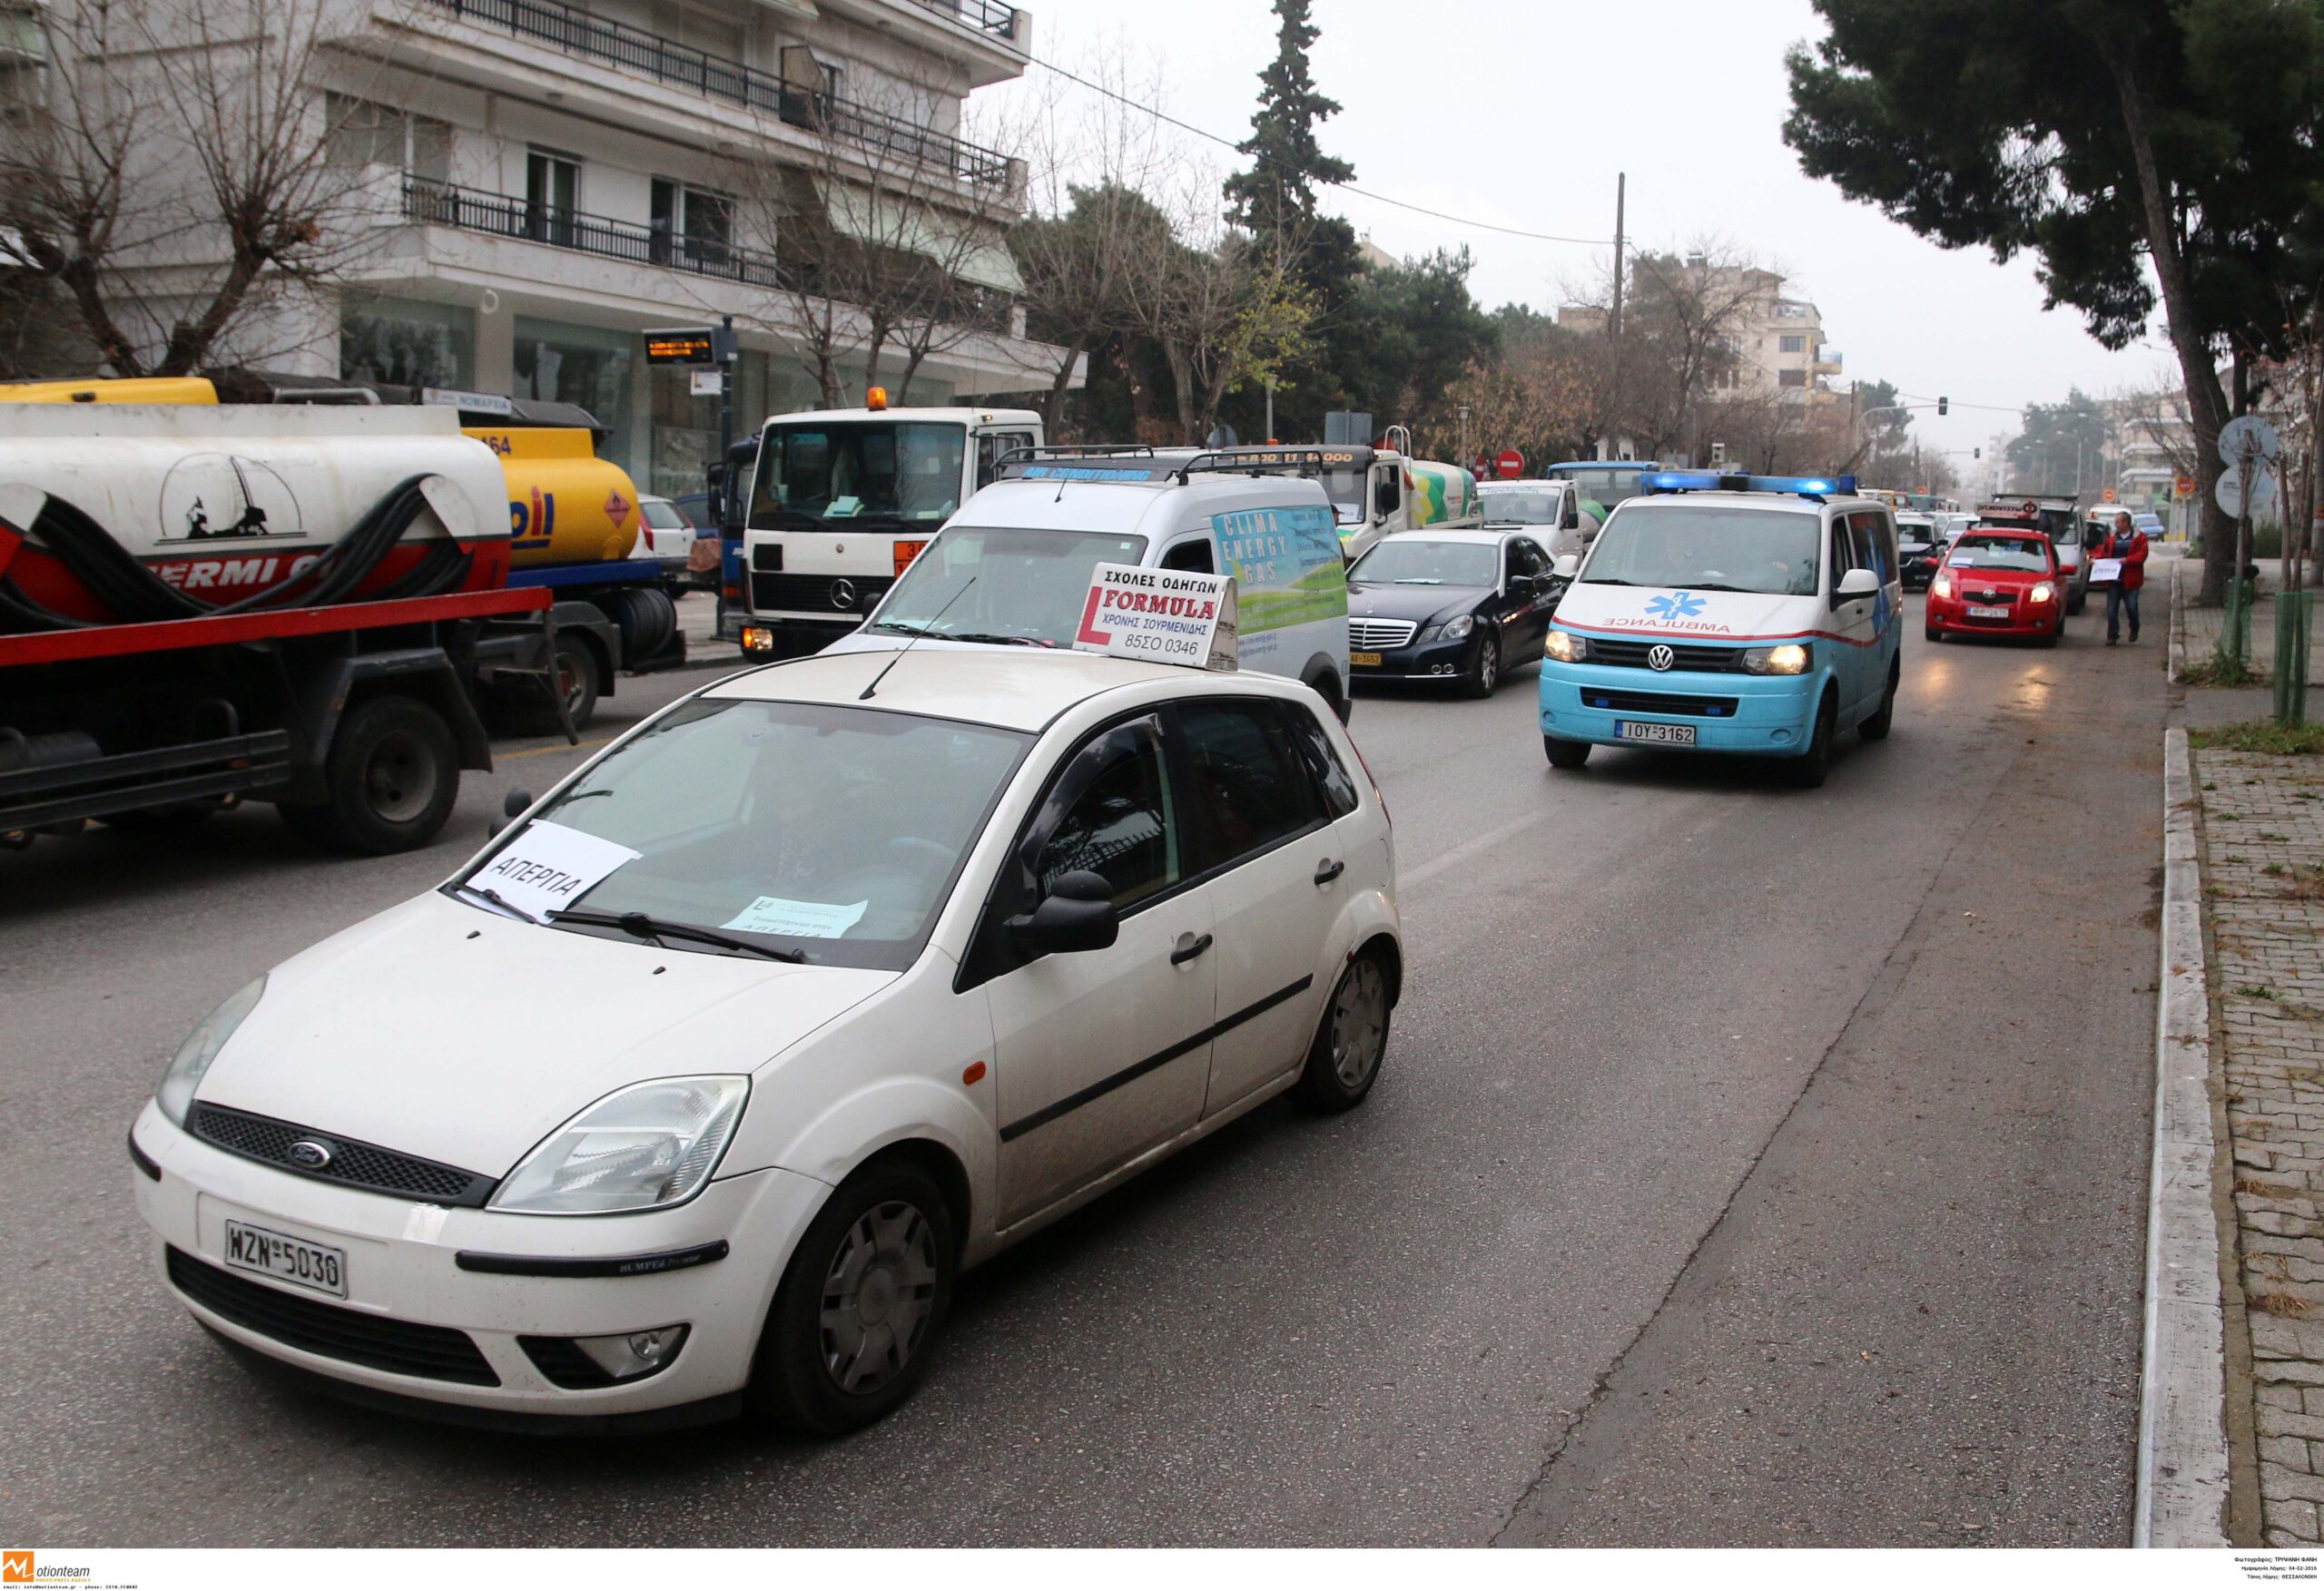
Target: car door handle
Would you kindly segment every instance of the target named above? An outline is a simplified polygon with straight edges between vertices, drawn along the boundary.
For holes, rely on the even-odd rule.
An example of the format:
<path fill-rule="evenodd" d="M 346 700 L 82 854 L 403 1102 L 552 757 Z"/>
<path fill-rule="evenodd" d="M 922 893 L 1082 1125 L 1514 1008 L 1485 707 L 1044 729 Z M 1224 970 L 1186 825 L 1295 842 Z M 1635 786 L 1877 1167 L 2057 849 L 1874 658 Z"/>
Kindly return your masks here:
<path fill-rule="evenodd" d="M 1331 883 L 1344 873 L 1345 865 L 1344 860 L 1327 860 L 1320 864 L 1312 880 L 1319 888 Z"/>
<path fill-rule="evenodd" d="M 1203 955 L 1213 945 L 1213 937 L 1209 932 L 1189 938 L 1182 936 L 1179 944 L 1170 952 L 1169 960 L 1175 966 L 1188 962 Z"/>

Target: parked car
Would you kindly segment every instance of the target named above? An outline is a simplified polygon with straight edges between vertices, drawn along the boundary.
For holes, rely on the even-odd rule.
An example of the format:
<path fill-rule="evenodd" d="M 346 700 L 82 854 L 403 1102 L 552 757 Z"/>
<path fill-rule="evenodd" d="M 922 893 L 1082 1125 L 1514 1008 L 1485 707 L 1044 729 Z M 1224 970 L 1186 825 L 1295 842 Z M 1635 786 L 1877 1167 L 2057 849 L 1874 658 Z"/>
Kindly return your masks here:
<path fill-rule="evenodd" d="M 1491 696 L 1508 669 L 1538 662 L 1563 582 L 1554 578 L 1551 556 L 1533 535 L 1503 529 L 1405 533 L 1374 545 L 1348 571 L 1350 669 L 1354 679 L 1428 679 L 1457 683 L 1467 696 Z"/>
<path fill-rule="evenodd" d="M 1930 516 L 1907 513 L 1896 516 L 1900 578 L 1906 591 L 1925 590 L 1941 564 L 1945 540 Z"/>
<path fill-rule="evenodd" d="M 640 514 L 638 555 L 654 559 L 661 567 L 665 584 L 682 587 L 693 584 L 689 565 L 696 535 L 694 526 L 671 498 L 641 494 L 638 499 Z"/>

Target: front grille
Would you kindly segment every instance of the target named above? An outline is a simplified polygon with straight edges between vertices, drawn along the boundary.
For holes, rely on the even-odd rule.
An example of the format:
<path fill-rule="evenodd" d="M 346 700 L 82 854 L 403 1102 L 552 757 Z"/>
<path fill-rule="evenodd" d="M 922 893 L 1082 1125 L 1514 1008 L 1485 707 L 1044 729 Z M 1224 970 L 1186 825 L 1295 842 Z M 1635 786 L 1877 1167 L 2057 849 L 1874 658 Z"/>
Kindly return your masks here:
<path fill-rule="evenodd" d="M 2006 605 L 2014 604 L 2018 600 L 2018 593 L 2007 590 L 1983 592 L 1972 591 L 1963 588 L 1959 593 L 1961 600 L 1984 605 Z"/>
<path fill-rule="evenodd" d="M 854 602 L 834 600 L 834 589 L 842 579 L 851 585 L 857 601 L 867 596 L 876 600 L 893 584 L 893 575 L 840 576 L 796 574 L 769 574 L 753 572 L 750 578 L 751 607 L 757 613 L 780 612 L 825 615 L 852 622 L 860 616 Z"/>
<path fill-rule="evenodd" d="M 1674 656 L 1673 670 L 1711 673 L 1742 673 L 1742 648 L 1607 639 L 1592 636 L 1588 637 L 1590 663 L 1620 667 L 1649 668 L 1648 653 L 1655 644 L 1669 644 Z"/>
<path fill-rule="evenodd" d="M 1416 629 L 1416 623 L 1410 621 L 1351 617 L 1348 621 L 1349 644 L 1354 650 L 1378 651 L 1398 648 L 1409 643 Z"/>
<path fill-rule="evenodd" d="M 477 1386 L 499 1386 L 499 1379 L 469 1336 L 456 1329 L 403 1321 L 307 1298 L 251 1281 L 189 1256 L 172 1246 L 166 1252 L 167 1278 L 181 1293 L 212 1313 L 258 1334 L 309 1352 L 396 1374 Z"/>
<path fill-rule="evenodd" d="M 1600 710 L 1699 717 L 1733 717 L 1738 699 L 1584 688 L 1581 693 L 1583 705 Z"/>
<path fill-rule="evenodd" d="M 294 1174 L 350 1187 L 460 1207 L 481 1207 L 495 1187 L 495 1178 L 261 1115 L 198 1102 L 189 1115 L 188 1126 L 194 1136 L 217 1147 Z M 328 1164 L 319 1168 L 301 1165 L 290 1158 L 290 1145 L 303 1141 L 320 1143 L 331 1152 Z"/>
<path fill-rule="evenodd" d="M 518 1343 L 539 1372 L 554 1385 L 566 1390 L 586 1390 L 614 1385 L 615 1380 L 570 1338 L 519 1336 Z"/>

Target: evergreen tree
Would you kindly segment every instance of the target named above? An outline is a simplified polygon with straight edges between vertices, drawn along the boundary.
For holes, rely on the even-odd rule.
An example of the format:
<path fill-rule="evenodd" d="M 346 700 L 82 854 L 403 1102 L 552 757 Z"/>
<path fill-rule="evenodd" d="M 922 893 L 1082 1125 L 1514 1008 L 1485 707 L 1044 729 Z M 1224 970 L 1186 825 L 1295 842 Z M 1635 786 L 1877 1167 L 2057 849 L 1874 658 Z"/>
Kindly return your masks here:
<path fill-rule="evenodd" d="M 1260 98 L 1250 137 L 1236 147 L 1252 162 L 1248 169 L 1230 176 L 1224 188 L 1232 223 L 1270 243 L 1289 236 L 1296 247 L 1315 215 L 1315 185 L 1350 182 L 1355 174 L 1352 164 L 1323 153 L 1317 138 L 1318 123 L 1340 112 L 1338 103 L 1316 92 L 1306 54 L 1320 34 L 1309 20 L 1310 0 L 1274 0 L 1279 21 L 1277 54 L 1261 74 Z"/>

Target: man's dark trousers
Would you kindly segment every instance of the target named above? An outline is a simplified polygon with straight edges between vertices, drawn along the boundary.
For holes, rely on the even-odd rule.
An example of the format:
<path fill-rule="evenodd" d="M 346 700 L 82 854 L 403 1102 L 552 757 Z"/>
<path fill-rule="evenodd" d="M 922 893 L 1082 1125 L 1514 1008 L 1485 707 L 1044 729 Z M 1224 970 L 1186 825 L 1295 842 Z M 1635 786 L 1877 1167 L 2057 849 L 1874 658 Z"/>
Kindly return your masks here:
<path fill-rule="evenodd" d="M 2120 617 L 2126 608 L 2128 613 L 2130 639 L 2135 643 L 2140 632 L 2139 590 L 2126 589 L 2119 580 L 2107 588 L 2107 637 L 2110 642 L 2117 640 L 2120 634 Z"/>

